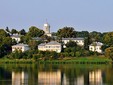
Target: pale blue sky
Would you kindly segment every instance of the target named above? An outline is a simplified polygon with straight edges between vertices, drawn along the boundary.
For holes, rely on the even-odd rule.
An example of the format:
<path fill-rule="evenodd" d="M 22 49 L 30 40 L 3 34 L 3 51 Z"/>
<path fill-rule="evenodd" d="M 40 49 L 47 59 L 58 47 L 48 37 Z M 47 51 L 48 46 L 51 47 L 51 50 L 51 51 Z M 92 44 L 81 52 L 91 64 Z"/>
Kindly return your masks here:
<path fill-rule="evenodd" d="M 75 30 L 80 31 L 95 31 L 104 32 L 113 31 L 113 0 L 0 0 L 0 28 L 4 28 L 7 26 L 10 28 L 16 28 L 17 30 L 24 29 L 28 30 L 30 26 L 36 26 L 42 29 L 43 28 L 43 24 L 46 22 L 46 18 L 51 27 L 51 31 L 56 31 L 60 28 L 67 26 L 70 26 L 75 28 Z"/>

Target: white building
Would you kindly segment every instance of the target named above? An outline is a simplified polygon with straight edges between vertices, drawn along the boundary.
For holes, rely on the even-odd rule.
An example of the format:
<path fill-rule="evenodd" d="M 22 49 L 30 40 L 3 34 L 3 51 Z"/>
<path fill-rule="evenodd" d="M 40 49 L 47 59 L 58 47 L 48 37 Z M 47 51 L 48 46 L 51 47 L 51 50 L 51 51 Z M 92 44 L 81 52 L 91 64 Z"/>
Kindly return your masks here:
<path fill-rule="evenodd" d="M 16 50 L 21 50 L 23 52 L 29 50 L 29 46 L 26 44 L 16 44 L 18 45 L 13 45 L 12 48 L 12 52 Z"/>
<path fill-rule="evenodd" d="M 51 38 L 52 34 L 50 32 L 50 25 L 47 23 L 44 24 L 44 29 L 45 35 L 50 36 Z"/>
<path fill-rule="evenodd" d="M 59 43 L 55 41 L 52 41 L 48 43 L 43 43 L 38 45 L 38 49 L 42 51 L 55 51 L 59 53 L 61 52 L 62 48 L 61 43 Z"/>
<path fill-rule="evenodd" d="M 19 43 L 21 39 L 20 40 L 21 35 L 16 34 L 12 34 L 14 35 L 11 35 L 11 38 L 16 40 L 17 43 Z"/>
<path fill-rule="evenodd" d="M 89 44 L 89 49 L 90 51 L 94 51 L 100 53 L 102 53 L 102 49 L 101 48 L 103 44 L 104 43 L 98 42 L 93 42 L 90 46 Z"/>
<path fill-rule="evenodd" d="M 62 38 L 62 43 L 63 41 L 65 45 L 66 44 L 68 43 L 66 42 L 73 41 L 77 43 L 77 45 L 82 46 L 84 46 L 84 38 Z"/>

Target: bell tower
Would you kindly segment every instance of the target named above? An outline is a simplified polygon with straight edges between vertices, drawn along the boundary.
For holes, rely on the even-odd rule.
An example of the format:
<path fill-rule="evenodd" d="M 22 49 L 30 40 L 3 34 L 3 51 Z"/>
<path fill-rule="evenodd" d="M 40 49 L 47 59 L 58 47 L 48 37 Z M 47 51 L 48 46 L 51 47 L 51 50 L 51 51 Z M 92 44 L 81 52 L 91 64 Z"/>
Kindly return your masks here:
<path fill-rule="evenodd" d="M 44 25 L 44 30 L 45 34 L 51 33 L 50 32 L 50 25 L 46 22 Z"/>
<path fill-rule="evenodd" d="M 46 23 L 44 25 L 44 29 L 45 35 L 50 36 L 52 36 L 50 30 L 50 26 L 47 21 L 46 19 Z"/>

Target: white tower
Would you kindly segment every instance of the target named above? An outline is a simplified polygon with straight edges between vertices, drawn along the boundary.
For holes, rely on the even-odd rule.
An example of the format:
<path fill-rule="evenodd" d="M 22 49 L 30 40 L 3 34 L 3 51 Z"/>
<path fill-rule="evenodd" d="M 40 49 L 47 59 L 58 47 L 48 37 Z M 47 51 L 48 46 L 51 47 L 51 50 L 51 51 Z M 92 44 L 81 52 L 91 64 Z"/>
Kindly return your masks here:
<path fill-rule="evenodd" d="M 45 34 L 51 33 L 50 32 L 50 25 L 47 23 L 45 23 L 44 26 L 44 30 Z"/>
<path fill-rule="evenodd" d="M 50 36 L 52 36 L 50 32 L 50 25 L 46 22 L 44 25 L 44 29 L 45 35 Z"/>

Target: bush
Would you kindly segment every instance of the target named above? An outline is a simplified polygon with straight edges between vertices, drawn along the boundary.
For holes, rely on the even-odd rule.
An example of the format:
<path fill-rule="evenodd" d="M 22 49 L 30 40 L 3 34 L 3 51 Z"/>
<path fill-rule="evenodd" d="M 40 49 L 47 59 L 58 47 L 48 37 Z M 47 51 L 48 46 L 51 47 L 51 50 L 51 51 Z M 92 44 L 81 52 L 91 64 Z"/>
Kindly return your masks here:
<path fill-rule="evenodd" d="M 81 52 L 77 51 L 76 53 L 76 57 L 80 57 L 81 56 Z"/>

